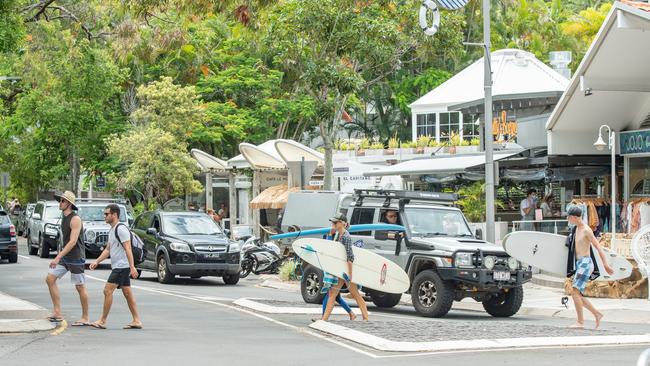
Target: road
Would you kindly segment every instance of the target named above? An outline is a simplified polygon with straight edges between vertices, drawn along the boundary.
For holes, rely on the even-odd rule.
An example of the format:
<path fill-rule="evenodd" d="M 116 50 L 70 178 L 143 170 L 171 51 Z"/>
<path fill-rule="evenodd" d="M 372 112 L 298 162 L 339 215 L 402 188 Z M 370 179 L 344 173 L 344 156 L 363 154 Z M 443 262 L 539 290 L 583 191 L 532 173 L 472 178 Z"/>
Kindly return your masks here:
<path fill-rule="evenodd" d="M 145 272 L 140 280 L 134 281 L 134 289 L 144 325 L 144 330 L 121 330 L 131 319 L 123 297 L 117 291 L 107 330 L 82 327 L 59 328 L 56 332 L 0 335 L 0 365 L 106 365 L 143 363 L 162 365 L 188 364 L 195 365 L 257 365 L 261 364 L 286 365 L 393 365 L 406 362 L 412 365 L 456 365 L 463 364 L 494 365 L 633 365 L 639 354 L 648 346 L 575 347 L 434 353 L 391 353 L 379 351 L 309 329 L 311 315 L 262 314 L 233 305 L 234 300 L 245 297 L 292 302 L 300 302 L 300 294 L 260 287 L 258 278 L 245 279 L 235 286 L 226 286 L 219 278 L 177 279 L 176 284 L 162 285 L 157 282 L 154 274 Z M 453 310 L 446 319 L 434 321 L 417 317 L 411 309 L 405 306 L 385 311 L 370 307 L 374 321 L 391 320 L 398 324 L 419 324 L 414 332 L 435 324 L 456 327 L 484 320 L 491 329 L 483 329 L 488 337 L 497 338 L 513 324 L 553 324 L 564 327 L 565 320 L 517 316 L 512 319 L 493 319 L 481 313 Z M 0 291 L 48 308 L 51 304 L 44 280 L 49 260 L 27 255 L 25 243 L 21 240 L 19 264 L 0 263 Z M 87 271 L 91 319 L 96 319 L 101 312 L 102 289 L 109 270 Z M 67 276 L 59 281 L 64 315 L 69 323 L 77 319 L 81 311 L 76 293 Z M 650 326 L 615 324 L 605 324 L 605 330 L 650 333 Z M 341 315 L 334 320 L 345 319 Z"/>

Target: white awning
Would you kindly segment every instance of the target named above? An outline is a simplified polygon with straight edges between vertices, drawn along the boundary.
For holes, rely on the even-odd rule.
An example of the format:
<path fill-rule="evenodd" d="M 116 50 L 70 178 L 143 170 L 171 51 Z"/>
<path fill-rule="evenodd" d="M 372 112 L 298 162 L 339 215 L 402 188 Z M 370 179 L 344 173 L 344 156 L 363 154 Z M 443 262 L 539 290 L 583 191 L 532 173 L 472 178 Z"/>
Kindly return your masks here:
<path fill-rule="evenodd" d="M 246 159 L 253 169 L 286 169 L 286 165 L 275 148 L 275 140 L 269 140 L 258 146 L 247 143 L 240 143 L 239 149 L 245 159 Z"/>
<path fill-rule="evenodd" d="M 501 96 L 514 98 L 558 96 L 565 90 L 568 84 L 568 80 L 550 67 L 540 61 L 531 53 L 515 49 L 502 49 L 491 53 L 491 61 L 493 76 L 493 96 L 497 101 Z M 481 58 L 439 86 L 417 100 L 410 105 L 413 113 L 439 112 L 446 111 L 454 106 L 483 99 L 484 95 L 484 59 Z"/>
<path fill-rule="evenodd" d="M 190 153 L 194 158 L 197 162 L 202 171 L 212 171 L 210 170 L 225 171 L 229 165 L 226 161 L 222 160 L 211 155 L 198 149 L 192 149 Z"/>
<path fill-rule="evenodd" d="M 600 125 L 606 124 L 616 131 L 640 129 L 650 110 L 650 70 L 647 66 L 650 59 L 650 12 L 616 1 L 567 88 L 547 122 L 549 155 L 588 154 L 610 154 L 607 150 L 600 152 L 593 147 Z"/>
<path fill-rule="evenodd" d="M 454 156 L 411 160 L 391 166 L 381 168 L 368 172 L 363 173 L 364 176 L 381 176 L 392 175 L 413 176 L 431 174 L 449 173 L 450 174 L 463 172 L 469 168 L 485 165 L 485 154 L 479 155 L 460 155 Z M 496 153 L 493 156 L 495 161 L 519 154 L 521 151 L 516 152 Z"/>
<path fill-rule="evenodd" d="M 324 158 L 323 154 L 304 145 L 292 140 L 278 139 L 280 140 L 275 140 L 275 148 L 277 152 L 284 161 L 285 162 L 296 161 L 300 161 L 304 158 L 305 161 L 316 161 L 320 166 L 324 165 Z"/>

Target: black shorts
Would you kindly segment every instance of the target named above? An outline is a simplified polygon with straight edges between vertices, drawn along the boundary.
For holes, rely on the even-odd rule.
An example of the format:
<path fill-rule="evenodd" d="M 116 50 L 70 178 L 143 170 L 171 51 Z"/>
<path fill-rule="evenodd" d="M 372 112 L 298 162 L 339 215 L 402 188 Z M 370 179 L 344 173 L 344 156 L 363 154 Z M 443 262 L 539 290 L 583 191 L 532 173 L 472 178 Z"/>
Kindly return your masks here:
<path fill-rule="evenodd" d="M 118 269 L 113 269 L 107 281 L 109 283 L 116 284 L 119 288 L 123 286 L 130 287 L 130 268 L 120 268 Z"/>

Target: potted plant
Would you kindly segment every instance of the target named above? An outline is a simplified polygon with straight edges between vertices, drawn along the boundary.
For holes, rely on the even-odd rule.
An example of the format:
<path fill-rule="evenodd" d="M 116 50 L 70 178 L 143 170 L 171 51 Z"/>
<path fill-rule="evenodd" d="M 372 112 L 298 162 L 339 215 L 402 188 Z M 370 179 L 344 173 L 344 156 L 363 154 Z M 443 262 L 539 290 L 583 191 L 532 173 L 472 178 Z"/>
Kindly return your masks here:
<path fill-rule="evenodd" d="M 367 138 L 363 138 L 360 143 L 358 150 L 357 148 L 356 155 L 359 156 L 365 156 L 366 150 L 370 148 L 371 143 L 370 142 Z"/>
<path fill-rule="evenodd" d="M 425 150 L 425 149 L 429 144 L 431 140 L 430 136 L 423 135 L 418 137 L 416 143 L 416 154 L 424 154 Z"/>
<path fill-rule="evenodd" d="M 399 148 L 400 142 L 396 137 L 393 137 L 389 139 L 388 144 L 388 149 L 384 150 L 384 155 L 394 155 L 395 151 L 395 149 Z"/>
<path fill-rule="evenodd" d="M 460 136 L 457 132 L 452 132 L 449 136 L 449 153 L 452 154 L 456 154 L 457 150 L 457 148 L 460 144 Z"/>
<path fill-rule="evenodd" d="M 384 150 L 384 146 L 382 143 L 378 142 L 373 142 L 370 146 L 366 153 L 367 156 L 380 156 L 382 155 Z"/>
<path fill-rule="evenodd" d="M 401 153 L 404 154 L 412 154 L 414 153 L 414 149 L 417 145 L 416 142 L 412 141 L 408 141 L 406 142 L 402 142 L 401 145 Z"/>

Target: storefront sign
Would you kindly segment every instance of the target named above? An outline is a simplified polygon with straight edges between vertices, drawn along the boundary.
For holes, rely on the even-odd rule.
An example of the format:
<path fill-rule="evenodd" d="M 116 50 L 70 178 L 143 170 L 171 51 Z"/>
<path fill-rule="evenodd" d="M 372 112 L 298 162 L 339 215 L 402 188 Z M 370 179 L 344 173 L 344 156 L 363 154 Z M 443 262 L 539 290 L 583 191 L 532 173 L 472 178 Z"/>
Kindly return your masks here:
<path fill-rule="evenodd" d="M 642 130 L 638 131 L 620 132 L 619 144 L 620 154 L 624 155 L 631 154 L 635 154 L 650 153 L 650 130 Z"/>
<path fill-rule="evenodd" d="M 492 132 L 494 136 L 501 135 L 507 135 L 510 139 L 517 136 L 517 121 L 507 121 L 507 112 L 502 110 L 500 117 L 493 119 Z"/>

